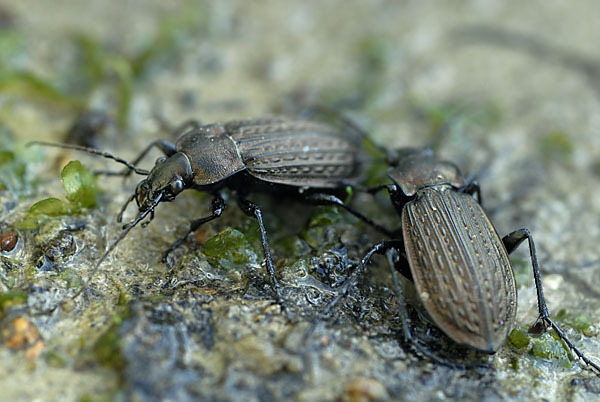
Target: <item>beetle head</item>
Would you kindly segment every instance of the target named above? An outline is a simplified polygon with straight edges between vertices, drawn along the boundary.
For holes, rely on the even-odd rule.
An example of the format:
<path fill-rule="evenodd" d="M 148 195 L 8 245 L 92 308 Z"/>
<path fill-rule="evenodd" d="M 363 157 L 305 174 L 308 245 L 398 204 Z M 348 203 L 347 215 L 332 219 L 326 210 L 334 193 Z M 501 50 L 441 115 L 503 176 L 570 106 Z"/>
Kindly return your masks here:
<path fill-rule="evenodd" d="M 437 185 L 447 184 L 457 188 L 464 186 L 464 179 L 458 167 L 454 164 L 450 162 L 437 160 L 430 149 L 408 148 L 403 148 L 394 152 L 396 162 L 388 172 L 388 176 L 398 185 L 406 196 L 412 196 L 421 188 Z"/>
<path fill-rule="evenodd" d="M 160 194 L 161 201 L 171 201 L 182 191 L 190 186 L 192 182 L 193 174 L 191 166 L 187 156 L 179 152 L 167 158 L 163 157 L 158 159 L 146 179 L 142 180 L 136 187 L 135 198 L 140 211 L 145 211 L 149 209 Z"/>

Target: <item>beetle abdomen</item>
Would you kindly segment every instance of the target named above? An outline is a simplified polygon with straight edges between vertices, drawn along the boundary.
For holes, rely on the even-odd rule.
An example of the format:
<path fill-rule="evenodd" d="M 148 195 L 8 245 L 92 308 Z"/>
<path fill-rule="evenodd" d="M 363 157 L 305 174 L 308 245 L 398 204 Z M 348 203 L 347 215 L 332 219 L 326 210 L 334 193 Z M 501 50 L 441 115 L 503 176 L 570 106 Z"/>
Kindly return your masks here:
<path fill-rule="evenodd" d="M 504 245 L 481 207 L 471 195 L 454 191 L 450 186 L 428 187 L 419 191 L 416 199 L 405 206 L 401 216 L 407 256 L 418 293 L 428 312 L 439 327 L 453 340 L 485 352 L 495 352 L 504 342 L 513 324 L 516 312 L 516 295 L 514 275 Z"/>
<path fill-rule="evenodd" d="M 250 120 L 242 124 L 232 124 L 225 127 L 237 145 L 241 156 L 250 174 L 264 181 L 290 185 L 328 188 L 339 187 L 340 183 L 350 181 L 358 175 L 358 145 L 350 138 L 346 138 L 342 132 L 324 124 L 300 120 L 275 120 L 269 121 L 261 120 L 256 123 Z"/>

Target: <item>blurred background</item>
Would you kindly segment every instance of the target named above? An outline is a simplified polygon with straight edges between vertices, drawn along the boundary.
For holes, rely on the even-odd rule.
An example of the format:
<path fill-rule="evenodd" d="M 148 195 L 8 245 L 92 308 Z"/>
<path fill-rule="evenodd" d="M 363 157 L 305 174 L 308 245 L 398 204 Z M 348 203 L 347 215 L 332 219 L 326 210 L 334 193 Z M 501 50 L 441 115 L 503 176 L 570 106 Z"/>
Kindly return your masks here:
<path fill-rule="evenodd" d="M 43 140 L 93 146 L 132 160 L 153 139 L 176 140 L 161 124 L 161 119 L 174 126 L 191 117 L 209 123 L 273 114 L 298 115 L 306 106 L 322 104 L 338 109 L 358 123 L 376 142 L 390 147 L 435 145 L 435 153 L 458 164 L 467 176 L 474 175 L 482 185 L 483 205 L 501 235 L 522 227 L 530 228 L 536 241 L 550 313 L 582 350 L 598 363 L 600 308 L 600 53 L 600 12 L 595 2 L 473 0 L 469 1 L 170 1 L 0 1 L 0 336 L 0 400 L 353 400 L 587 400 L 600 397 L 600 381 L 549 334 L 536 338 L 525 333 L 538 314 L 527 247 L 512 258 L 519 289 L 518 320 L 509 341 L 494 357 L 481 356 L 453 345 L 423 317 L 417 306 L 411 308 L 412 325 L 426 347 L 451 360 L 484 360 L 492 367 L 464 370 L 439 366 L 416 354 L 403 340 L 386 261 L 380 257 L 337 311 L 305 342 L 302 335 L 367 248 L 382 237 L 335 208 L 311 208 L 298 204 L 280 206 L 274 198 L 258 196 L 273 245 L 277 270 L 295 307 L 290 321 L 271 302 L 255 223 L 234 207 L 190 238 L 167 264 L 160 263 L 161 252 L 186 229 L 188 221 L 210 213 L 210 196 L 185 192 L 173 204 L 161 205 L 151 226 L 134 229 L 91 280 L 90 290 L 75 299 L 95 262 L 122 229 L 113 220 L 136 184 L 136 179 L 92 178 L 91 169 L 115 170 L 110 161 L 68 151 L 24 147 L 26 141 Z M 352 202 L 379 222 L 400 223 L 384 196 L 375 202 L 359 194 Z M 373 171 L 369 180 L 386 181 L 383 171 Z M 150 168 L 156 152 L 142 167 Z"/>

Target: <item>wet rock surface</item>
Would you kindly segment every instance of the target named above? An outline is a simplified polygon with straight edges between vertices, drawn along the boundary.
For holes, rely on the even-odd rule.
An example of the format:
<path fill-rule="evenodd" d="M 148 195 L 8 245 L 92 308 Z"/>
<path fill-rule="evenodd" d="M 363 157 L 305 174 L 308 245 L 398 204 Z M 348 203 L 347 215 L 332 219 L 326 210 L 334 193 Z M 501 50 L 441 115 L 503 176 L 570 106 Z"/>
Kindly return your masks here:
<path fill-rule="evenodd" d="M 328 207 L 315 207 L 263 195 L 250 196 L 263 208 L 278 277 L 282 280 L 285 310 L 276 304 L 263 263 L 258 226 L 231 202 L 221 218 L 203 226 L 163 263 L 159 259 L 171 243 L 187 229 L 188 221 L 210 214 L 211 196 L 188 191 L 157 208 L 155 219 L 146 228 L 136 227 L 96 270 L 96 262 L 123 229 L 114 220 L 140 177 L 89 179 L 87 171 L 121 169 L 110 161 L 71 151 L 23 146 L 30 140 L 64 141 L 71 137 L 131 160 L 155 138 L 175 139 L 162 129 L 158 113 L 172 126 L 193 117 L 208 123 L 278 113 L 297 115 L 305 105 L 320 103 L 340 108 L 366 128 L 377 143 L 392 147 L 433 145 L 439 156 L 452 160 L 482 183 L 483 204 L 501 235 L 526 226 L 535 236 L 551 316 L 592 360 L 600 363 L 600 258 L 597 245 L 600 238 L 600 142 L 598 28 L 594 23 L 595 2 L 511 4 L 494 0 L 480 2 L 259 2 L 229 1 L 200 6 L 193 2 L 53 2 L 0 2 L 0 374 L 1 400 L 289 400 L 519 400 L 580 401 L 599 398 L 598 378 L 548 333 L 536 338 L 526 332 L 538 314 L 527 247 L 512 256 L 519 294 L 516 328 L 503 348 L 491 357 L 455 345 L 431 324 L 408 281 L 402 282 L 408 296 L 412 332 L 422 346 L 444 359 L 462 364 L 486 362 L 487 367 L 461 369 L 437 365 L 405 342 L 386 259 L 378 256 L 348 295 L 307 339 L 308 330 L 368 248 L 384 237 L 343 211 Z M 401 223 L 386 198 L 354 194 L 352 203 L 359 211 L 392 228 Z M 381 182 L 384 170 L 373 168 L 367 180 Z M 140 164 L 150 169 L 158 151 Z M 85 116 L 103 116 L 99 124 L 90 124 Z M 134 206 L 125 212 L 125 221 L 134 217 Z"/>

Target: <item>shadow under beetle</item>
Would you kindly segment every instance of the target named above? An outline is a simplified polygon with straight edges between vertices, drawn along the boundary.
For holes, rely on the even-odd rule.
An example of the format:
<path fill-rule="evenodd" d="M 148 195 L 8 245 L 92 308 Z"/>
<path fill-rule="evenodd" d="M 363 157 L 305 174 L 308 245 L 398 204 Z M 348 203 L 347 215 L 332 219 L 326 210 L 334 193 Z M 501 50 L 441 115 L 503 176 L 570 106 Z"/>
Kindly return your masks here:
<path fill-rule="evenodd" d="M 147 225 L 154 216 L 154 211 L 159 203 L 171 201 L 186 188 L 213 193 L 212 213 L 208 216 L 192 221 L 188 232 L 177 240 L 162 256 L 164 262 L 168 254 L 180 245 L 188 235 L 205 223 L 220 217 L 227 205 L 219 192 L 224 188 L 229 188 L 242 211 L 258 221 L 267 270 L 271 278 L 278 301 L 282 305 L 280 286 L 275 274 L 261 210 L 259 206 L 247 199 L 248 194 L 255 191 L 271 192 L 276 195 L 288 193 L 308 203 L 338 205 L 382 232 L 389 234 L 387 230 L 345 205 L 338 197 L 345 193 L 346 186 L 356 184 L 361 174 L 361 136 L 351 130 L 345 131 L 329 125 L 307 120 L 274 117 L 234 121 L 223 124 L 202 125 L 194 121 L 184 123 L 175 133 L 180 137 L 175 145 L 165 140 L 156 140 L 146 147 L 132 163 L 102 151 L 71 145 L 34 142 L 38 144 L 79 150 L 106 157 L 126 165 L 128 169 L 122 172 L 100 172 L 107 174 L 126 176 L 132 172 L 147 176 L 138 185 L 119 213 L 117 221 L 121 221 L 124 212 L 131 201 L 135 200 L 138 208 L 138 216 L 122 228 L 123 232 L 99 260 L 94 269 L 98 267 L 129 231 L 149 215 L 149 219 L 141 225 Z M 157 160 L 155 166 L 149 171 L 135 167 L 154 146 L 166 155 Z"/>
<path fill-rule="evenodd" d="M 340 300 L 345 297 L 374 254 L 392 250 L 401 252 L 400 262 L 395 265 L 389 255 L 393 281 L 406 340 L 424 354 L 442 364 L 450 364 L 420 347 L 413 339 L 408 326 L 408 318 L 395 269 L 414 282 L 418 296 L 436 325 L 453 341 L 486 353 L 495 353 L 505 342 L 514 325 L 517 306 L 517 296 L 514 273 L 508 257 L 524 240 L 528 241 L 537 294 L 539 315 L 529 332 L 541 332 L 551 327 L 576 355 L 600 375 L 600 367 L 585 356 L 550 318 L 543 292 L 539 267 L 533 238 L 527 229 L 516 230 L 501 239 L 480 205 L 479 185 L 465 180 L 455 164 L 435 159 L 430 150 L 409 148 L 396 151 L 394 165 L 387 173 L 393 184 L 374 187 L 371 192 L 387 189 L 394 207 L 401 218 L 401 232 L 394 239 L 375 244 L 364 256 L 351 276 L 342 286 L 339 293 L 320 315 L 324 318 Z M 316 323 L 308 330 L 311 334 Z"/>

